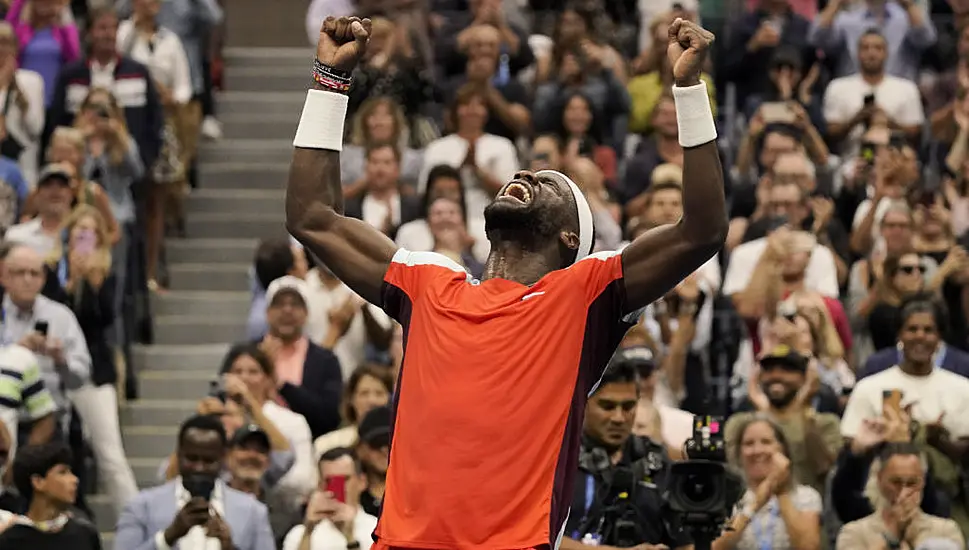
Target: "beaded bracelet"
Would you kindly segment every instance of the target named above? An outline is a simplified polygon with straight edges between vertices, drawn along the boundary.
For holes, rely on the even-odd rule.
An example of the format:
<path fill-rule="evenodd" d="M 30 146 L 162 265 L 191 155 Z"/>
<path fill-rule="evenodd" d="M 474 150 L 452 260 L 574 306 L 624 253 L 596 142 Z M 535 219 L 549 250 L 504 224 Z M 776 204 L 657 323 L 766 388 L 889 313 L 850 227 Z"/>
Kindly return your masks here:
<path fill-rule="evenodd" d="M 340 70 L 323 63 L 318 59 L 314 59 L 314 74 L 319 75 L 329 80 L 331 80 L 345 84 L 350 84 L 352 80 L 352 73 Z"/>
<path fill-rule="evenodd" d="M 327 76 L 314 72 L 314 82 L 321 87 L 334 91 L 343 92 L 348 92 L 351 86 L 350 82 L 339 82 Z"/>

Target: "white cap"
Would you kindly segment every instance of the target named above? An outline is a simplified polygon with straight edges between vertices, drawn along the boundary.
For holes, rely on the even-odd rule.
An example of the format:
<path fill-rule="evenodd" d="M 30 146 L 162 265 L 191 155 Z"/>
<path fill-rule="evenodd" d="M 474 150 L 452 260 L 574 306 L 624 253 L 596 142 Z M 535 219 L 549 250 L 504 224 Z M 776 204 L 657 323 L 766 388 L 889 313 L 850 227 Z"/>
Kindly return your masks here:
<path fill-rule="evenodd" d="M 573 195 L 577 210 L 579 225 L 579 245 L 573 264 L 592 253 L 594 242 L 594 229 L 593 214 L 590 206 L 582 191 L 569 177 L 562 173 L 554 170 L 543 170 L 536 173 L 536 176 L 544 176 L 556 178 L 567 183 Z"/>
<path fill-rule="evenodd" d="M 309 289 L 307 283 L 301 279 L 290 275 L 286 275 L 271 282 L 266 291 L 266 301 L 267 307 L 271 305 L 275 297 L 279 292 L 286 291 L 295 291 L 302 299 L 307 308 L 310 302 L 309 297 Z"/>

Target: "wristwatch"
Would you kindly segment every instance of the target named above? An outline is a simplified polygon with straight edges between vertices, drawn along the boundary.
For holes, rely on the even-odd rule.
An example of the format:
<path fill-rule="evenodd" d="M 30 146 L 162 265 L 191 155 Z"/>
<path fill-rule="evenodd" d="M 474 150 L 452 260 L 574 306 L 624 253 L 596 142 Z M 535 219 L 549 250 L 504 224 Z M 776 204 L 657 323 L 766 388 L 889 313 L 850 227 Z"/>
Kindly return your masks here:
<path fill-rule="evenodd" d="M 355 540 L 351 542 L 348 542 L 346 546 L 347 550 L 357 550 L 361 548 L 361 544 L 357 541 Z"/>

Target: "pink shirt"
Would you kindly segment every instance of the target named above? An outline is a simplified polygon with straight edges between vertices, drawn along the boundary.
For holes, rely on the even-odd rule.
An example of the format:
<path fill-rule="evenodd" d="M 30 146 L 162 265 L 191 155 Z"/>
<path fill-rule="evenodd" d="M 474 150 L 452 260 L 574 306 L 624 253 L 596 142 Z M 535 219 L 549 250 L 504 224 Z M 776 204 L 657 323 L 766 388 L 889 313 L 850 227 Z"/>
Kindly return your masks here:
<path fill-rule="evenodd" d="M 306 358 L 308 347 L 308 339 L 304 336 L 291 345 L 281 347 L 277 353 L 275 360 L 275 366 L 277 379 L 281 382 L 287 382 L 299 387 L 302 382 L 304 365 Z"/>

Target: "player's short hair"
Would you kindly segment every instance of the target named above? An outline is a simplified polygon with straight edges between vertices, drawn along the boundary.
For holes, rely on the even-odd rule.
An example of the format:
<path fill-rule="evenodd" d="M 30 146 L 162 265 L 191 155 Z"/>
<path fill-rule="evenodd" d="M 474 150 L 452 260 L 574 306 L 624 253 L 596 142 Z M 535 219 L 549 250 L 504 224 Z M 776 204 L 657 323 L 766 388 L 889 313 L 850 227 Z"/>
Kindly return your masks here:
<path fill-rule="evenodd" d="M 288 274 L 294 268 L 296 260 L 292 248 L 292 242 L 287 238 L 271 238 L 262 240 L 257 247 L 254 260 L 256 277 L 262 289 L 266 289 L 271 282 Z"/>
<path fill-rule="evenodd" d="M 69 446 L 62 441 L 53 441 L 42 444 L 22 446 L 17 452 L 13 462 L 13 482 L 22 497 L 29 503 L 33 497 L 33 487 L 32 480 L 34 476 L 45 477 L 55 467 L 61 465 L 71 466 L 73 462 L 73 455 Z"/>

